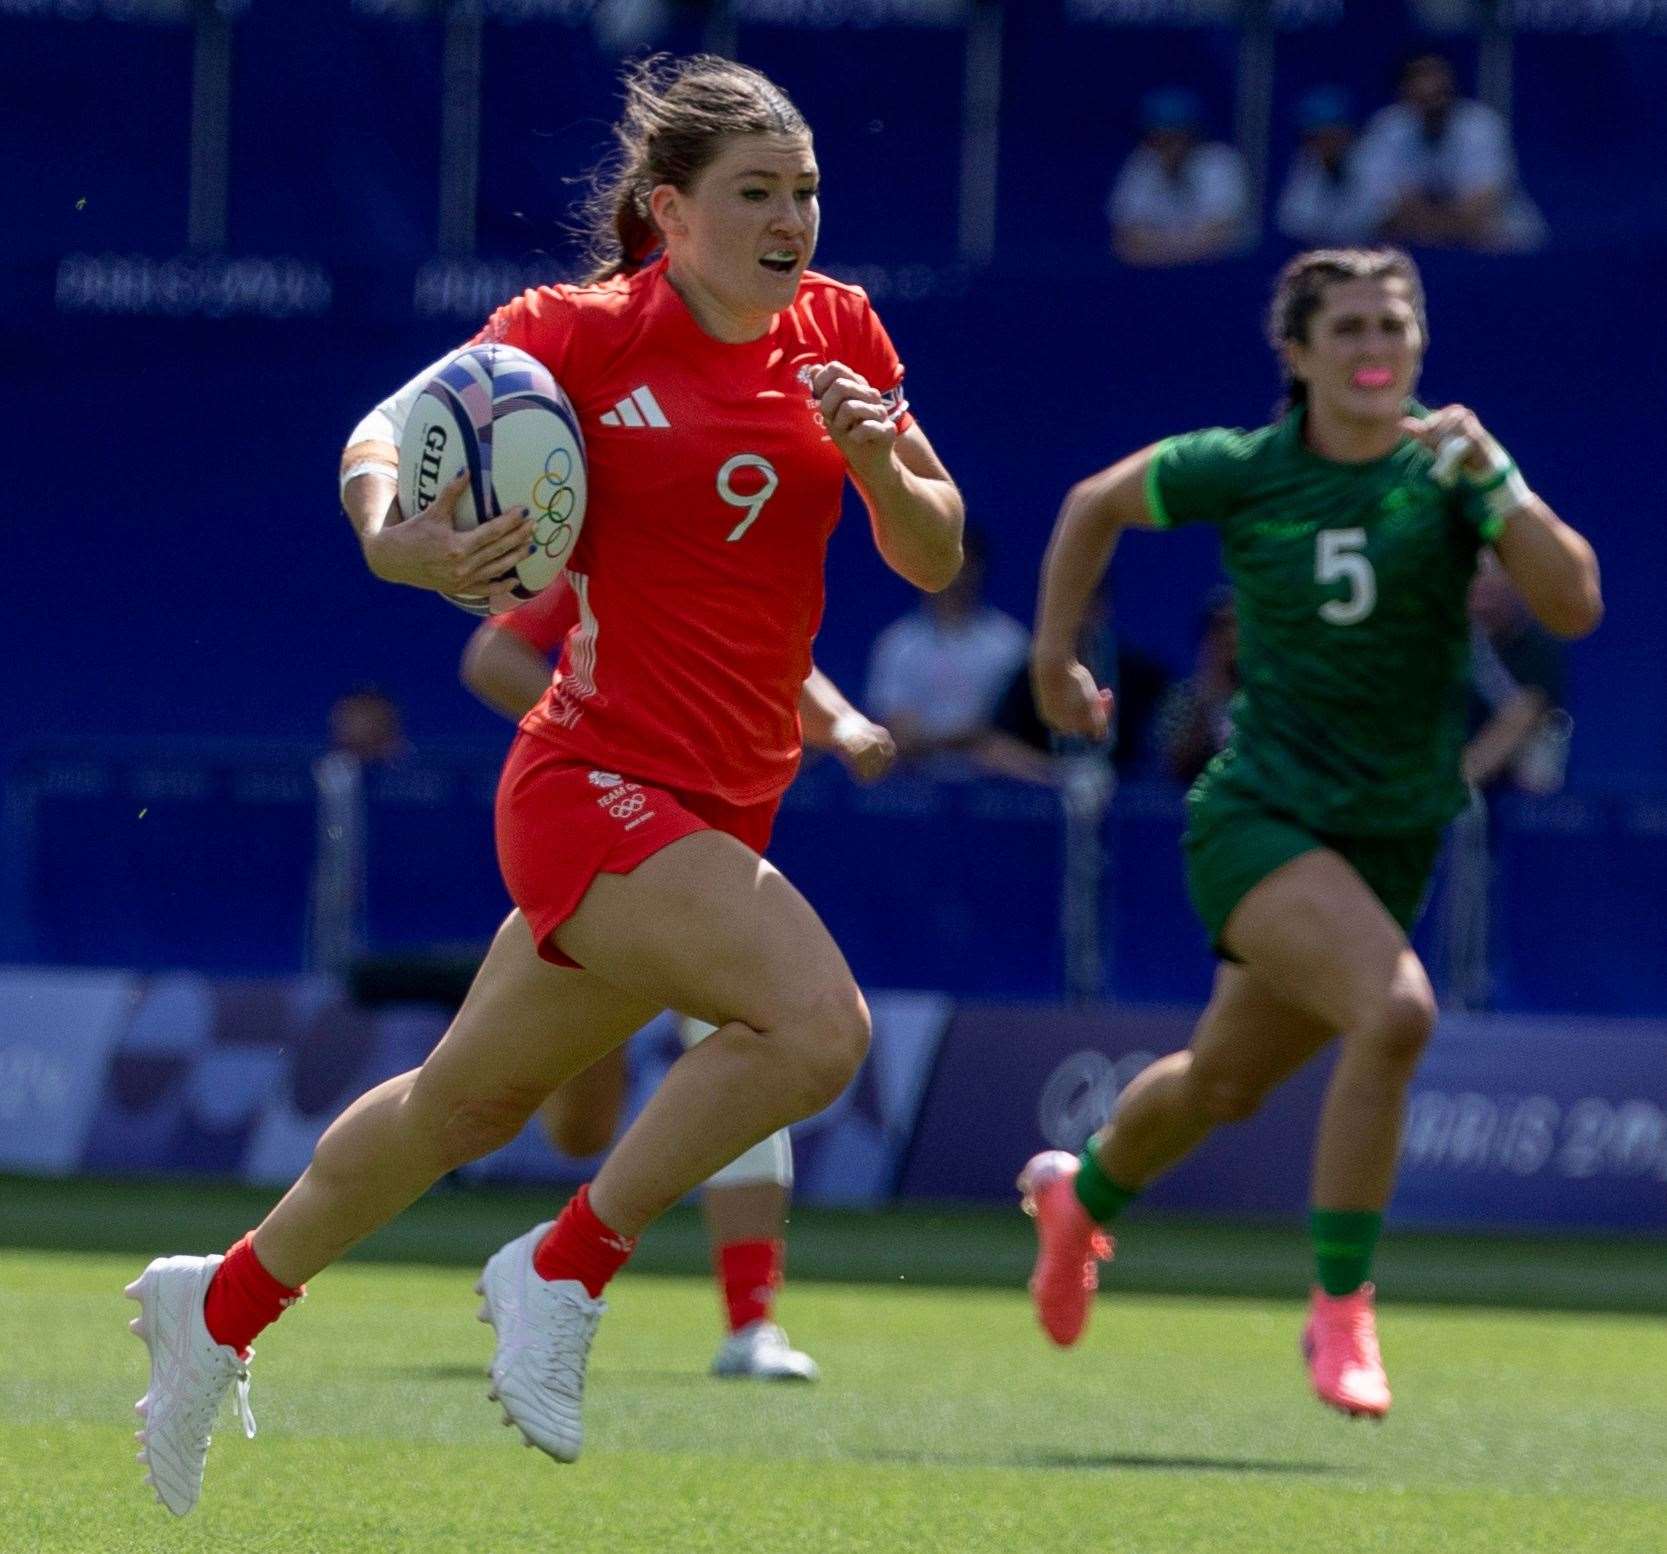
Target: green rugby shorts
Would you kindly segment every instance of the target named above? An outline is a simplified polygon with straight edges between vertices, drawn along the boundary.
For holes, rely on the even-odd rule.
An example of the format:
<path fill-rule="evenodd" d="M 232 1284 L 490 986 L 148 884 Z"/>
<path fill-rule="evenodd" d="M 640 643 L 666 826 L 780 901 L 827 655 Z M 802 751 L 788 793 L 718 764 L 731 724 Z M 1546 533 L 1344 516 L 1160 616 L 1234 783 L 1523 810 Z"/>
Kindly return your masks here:
<path fill-rule="evenodd" d="M 1275 810 L 1262 796 L 1214 771 L 1207 771 L 1189 792 L 1183 845 L 1188 895 L 1207 932 L 1213 950 L 1224 959 L 1235 959 L 1222 943 L 1223 930 L 1234 909 L 1250 890 L 1290 860 L 1317 847 L 1330 848 L 1350 863 L 1403 930 L 1410 934 L 1423 909 L 1442 836 L 1440 829 L 1382 836 L 1340 835 L 1315 831 L 1294 817 Z"/>

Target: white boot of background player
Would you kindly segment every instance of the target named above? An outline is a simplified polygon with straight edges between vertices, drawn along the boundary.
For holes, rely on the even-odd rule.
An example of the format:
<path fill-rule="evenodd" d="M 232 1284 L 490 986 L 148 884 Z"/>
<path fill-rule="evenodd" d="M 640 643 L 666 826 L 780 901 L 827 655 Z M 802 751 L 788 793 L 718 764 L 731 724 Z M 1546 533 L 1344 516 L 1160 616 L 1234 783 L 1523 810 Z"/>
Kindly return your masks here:
<path fill-rule="evenodd" d="M 783 1329 L 772 1321 L 761 1320 L 749 1324 L 731 1335 L 718 1350 L 711 1367 L 711 1375 L 723 1378 L 747 1378 L 769 1380 L 814 1381 L 820 1378 L 819 1367 L 807 1354 L 792 1348 Z"/>

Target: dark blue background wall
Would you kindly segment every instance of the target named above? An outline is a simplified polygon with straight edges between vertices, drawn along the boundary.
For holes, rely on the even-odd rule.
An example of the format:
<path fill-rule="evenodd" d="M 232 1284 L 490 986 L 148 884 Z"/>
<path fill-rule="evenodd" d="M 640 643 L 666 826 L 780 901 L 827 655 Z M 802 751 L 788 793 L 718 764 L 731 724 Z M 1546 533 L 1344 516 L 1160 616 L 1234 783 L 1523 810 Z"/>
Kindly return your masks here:
<path fill-rule="evenodd" d="M 3 626 L 18 706 L 5 737 L 80 731 L 316 736 L 329 700 L 348 682 L 374 678 L 402 701 L 418 739 L 490 733 L 494 724 L 455 685 L 456 658 L 471 621 L 435 599 L 375 583 L 363 569 L 332 489 L 336 456 L 348 429 L 379 395 L 463 335 L 460 322 L 139 320 L 48 315 L 0 324 L 13 377 L 12 562 L 21 581 Z M 1147 440 L 1200 423 L 1256 423 L 1278 391 L 1258 326 L 1273 256 L 1212 267 L 1204 300 L 1197 274 L 1007 275 L 967 284 L 961 294 L 883 308 L 909 368 L 912 402 L 993 542 L 991 592 L 1002 606 L 1028 618 L 1037 563 L 1059 498 L 1071 480 Z M 1662 253 L 1429 260 L 1433 340 L 1425 391 L 1476 406 L 1552 503 L 1593 537 L 1603 559 L 1610 614 L 1600 634 L 1571 652 L 1577 780 L 1604 787 L 1650 782 L 1667 769 L 1667 616 L 1656 606 L 1667 565 L 1667 489 L 1656 457 L 1664 378 L 1659 326 L 1651 317 Z M 1117 560 L 1115 592 L 1125 634 L 1182 670 L 1188 659 L 1197 601 L 1215 573 L 1211 539 L 1190 535 L 1132 538 Z M 876 562 L 859 509 L 834 540 L 822 662 L 855 689 L 875 630 L 909 605 L 909 592 Z M 387 285 L 403 292 L 411 272 L 398 270 Z"/>
<path fill-rule="evenodd" d="M 0 91 L 23 130 L 0 143 L 0 331 L 12 465 L 4 480 L 9 601 L 1 624 L 0 757 L 48 736 L 320 739 L 326 706 L 346 685 L 372 679 L 402 702 L 417 746 L 505 737 L 454 678 L 469 619 L 430 597 L 372 581 L 335 506 L 335 456 L 351 424 L 379 395 L 466 334 L 516 278 L 566 274 L 574 254 L 561 225 L 578 175 L 605 141 L 617 65 L 581 27 L 487 21 L 479 255 L 503 268 L 479 282 L 480 305 L 434 305 L 441 24 L 373 18 L 342 4 L 256 2 L 235 19 L 228 258 L 277 262 L 265 317 L 201 300 L 220 257 L 193 258 L 177 273 L 199 290 L 134 292 L 132 275 L 180 256 L 185 243 L 192 35 L 186 26 L 71 19 L 46 4 L 0 19 Z M 1084 28 L 1047 3 L 1008 7 L 996 262 L 974 275 L 955 263 L 962 43 L 958 29 L 740 27 L 740 54 L 778 75 L 816 123 L 826 179 L 823 268 L 869 280 L 909 368 L 913 403 L 995 545 L 990 590 L 999 605 L 1028 618 L 1038 560 L 1058 499 L 1071 480 L 1135 445 L 1196 424 L 1261 420 L 1277 391 L 1259 320 L 1281 245 L 1185 273 L 1132 273 L 1105 253 L 1104 192 L 1132 137 L 1137 94 L 1173 80 L 1196 86 L 1222 130 L 1229 126 L 1239 38 L 1230 28 Z M 1433 331 L 1426 395 L 1472 403 L 1513 450 L 1538 489 L 1598 544 L 1610 604 L 1604 630 L 1571 653 L 1575 791 L 1599 804 L 1646 801 L 1667 782 L 1667 617 L 1657 605 L 1667 561 L 1659 419 L 1667 383 L 1658 301 L 1667 275 L 1667 36 L 1612 33 L 1523 37 L 1516 46 L 1517 130 L 1524 175 L 1554 230 L 1547 252 L 1525 257 L 1426 256 Z M 1273 113 L 1274 177 L 1292 140 L 1292 103 L 1315 82 L 1344 81 L 1367 109 L 1387 99 L 1396 53 L 1416 36 L 1403 7 L 1353 4 L 1333 23 L 1281 36 Z M 1197 601 L 1216 573 L 1207 535 L 1131 539 L 1115 571 L 1121 630 L 1179 672 L 1188 666 Z M 874 557 L 859 510 L 835 536 L 821 662 L 858 691 L 872 635 L 911 600 Z M 1170 881 L 1173 839 L 1165 831 L 1123 859 L 1126 878 Z M 1524 892 L 1585 888 L 1592 876 L 1540 858 L 1521 879 Z M 808 860 L 825 825 L 807 807 L 784 833 Z M 65 258 L 137 255 L 92 285 Z M 1452 50 L 1468 72 L 1475 43 L 1458 37 Z M 1627 954 L 1650 959 L 1659 933 Z"/>

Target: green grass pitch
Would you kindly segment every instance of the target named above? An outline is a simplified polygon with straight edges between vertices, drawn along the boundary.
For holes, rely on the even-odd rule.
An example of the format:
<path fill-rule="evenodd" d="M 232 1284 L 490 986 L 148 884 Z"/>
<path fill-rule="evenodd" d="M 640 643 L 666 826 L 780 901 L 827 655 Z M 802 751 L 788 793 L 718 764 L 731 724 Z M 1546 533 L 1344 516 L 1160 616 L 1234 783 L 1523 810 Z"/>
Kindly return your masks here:
<path fill-rule="evenodd" d="M 127 1202 L 128 1218 L 103 1221 L 125 1246 L 146 1190 L 0 1186 L 0 1451 L 0 1549 L 6 1554 L 115 1554 L 119 1551 L 509 1554 L 522 1550 L 756 1554 L 922 1551 L 947 1554 L 1391 1551 L 1395 1554 L 1658 1554 L 1667 1548 L 1667 1330 L 1641 1291 L 1660 1290 L 1661 1246 L 1585 1256 L 1624 1311 L 1536 1311 L 1441 1303 L 1414 1250 L 1402 1279 L 1416 1299 L 1385 1300 L 1381 1327 L 1397 1405 L 1383 1426 L 1341 1419 L 1310 1400 L 1296 1354 L 1301 1299 L 1158 1293 L 1152 1259 L 1232 1266 L 1234 1245 L 1262 1245 L 1302 1269 L 1300 1236 L 1131 1224 L 1125 1282 L 1113 1268 L 1087 1339 L 1072 1353 L 1052 1352 L 1036 1332 L 1022 1288 L 919 1283 L 907 1266 L 942 1271 L 982 1240 L 987 1270 L 1006 1280 L 1023 1261 L 1025 1227 L 986 1217 L 805 1218 L 801 1259 L 814 1274 L 866 1240 L 872 1283 L 795 1280 L 781 1311 L 792 1335 L 822 1362 L 826 1380 L 814 1388 L 714 1382 L 703 1373 L 718 1336 L 715 1291 L 706 1277 L 629 1273 L 616 1284 L 593 1358 L 585 1458 L 569 1469 L 522 1448 L 484 1396 L 490 1331 L 473 1320 L 472 1244 L 527 1221 L 523 1201 L 422 1205 L 413 1217 L 449 1264 L 356 1259 L 318 1280 L 310 1299 L 260 1340 L 252 1394 L 260 1435 L 245 1442 L 229 1406 L 218 1428 L 202 1505 L 182 1522 L 152 1503 L 133 1457 L 131 1404 L 144 1387 L 144 1350 L 124 1329 L 135 1308 L 119 1292 L 145 1259 L 132 1251 L 85 1253 L 28 1246 L 22 1205 L 104 1203 Z M 243 1201 L 162 1192 L 154 1249 L 178 1250 L 192 1219 L 247 1221 Z M 651 1267 L 699 1255 L 696 1227 L 675 1221 Z M 1497 1269 L 1523 1254 L 1447 1243 L 1450 1262 Z"/>

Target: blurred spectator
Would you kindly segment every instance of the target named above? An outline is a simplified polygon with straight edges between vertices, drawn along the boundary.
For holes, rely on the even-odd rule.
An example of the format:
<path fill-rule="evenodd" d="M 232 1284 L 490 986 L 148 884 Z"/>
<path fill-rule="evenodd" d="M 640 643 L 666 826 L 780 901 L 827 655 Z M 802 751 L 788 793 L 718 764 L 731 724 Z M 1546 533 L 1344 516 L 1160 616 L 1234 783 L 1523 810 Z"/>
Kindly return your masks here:
<path fill-rule="evenodd" d="M 1347 92 L 1338 87 L 1320 87 L 1306 93 L 1297 106 L 1297 118 L 1302 137 L 1277 204 L 1276 221 L 1281 233 L 1307 246 L 1344 246 L 1369 240 L 1377 224 L 1375 207 L 1359 175 L 1355 151 L 1357 136 L 1351 100 Z"/>
<path fill-rule="evenodd" d="M 1487 791 L 1509 778 L 1524 791 L 1539 794 L 1555 793 L 1563 785 L 1571 720 L 1563 705 L 1563 646 L 1533 620 L 1524 602 L 1502 567 L 1490 560 L 1478 571 L 1468 599 L 1472 625 L 1472 733 L 1463 756 L 1465 780 Z"/>
<path fill-rule="evenodd" d="M 1107 753 L 1120 777 L 1146 769 L 1153 719 L 1170 679 L 1164 667 L 1137 648 L 1119 640 L 1113 628 L 1110 609 L 1102 593 L 1086 612 L 1078 654 L 1100 684 L 1114 691 L 1112 737 Z M 991 769 L 1032 780 L 1057 781 L 1056 741 L 1037 711 L 1027 662 L 1016 669 L 995 711 L 992 734 L 977 749 L 979 761 Z"/>
<path fill-rule="evenodd" d="M 1356 149 L 1357 171 L 1379 216 L 1378 237 L 1408 244 L 1469 248 L 1484 251 L 1515 251 L 1534 247 L 1544 240 L 1544 220 L 1518 184 L 1508 128 L 1501 116 L 1481 103 L 1459 98 L 1452 63 L 1439 53 L 1422 53 L 1407 59 L 1399 78 L 1399 100 L 1372 117 Z"/>
<path fill-rule="evenodd" d="M 1533 621 L 1524 602 L 1500 564 L 1486 557 L 1472 585 L 1469 599 L 1472 633 L 1470 736 L 1462 757 L 1462 772 L 1472 787 L 1471 803 L 1451 827 L 1445 886 L 1437 917 L 1437 970 L 1443 1001 L 1451 1007 L 1474 1010 L 1490 1008 L 1494 991 L 1492 905 L 1494 874 L 1491 800 L 1510 781 L 1525 791 L 1547 795 L 1562 787 L 1572 722 L 1563 706 L 1562 646 Z"/>
<path fill-rule="evenodd" d="M 1224 585 L 1210 592 L 1200 623 L 1194 672 L 1170 689 L 1158 711 L 1157 723 L 1164 770 L 1181 784 L 1190 785 L 1228 741 L 1232 731 L 1232 701 L 1240 686 L 1237 659 L 1238 633 L 1236 606 L 1231 590 Z"/>
<path fill-rule="evenodd" d="M 1248 179 L 1243 158 L 1233 147 L 1204 139 L 1202 103 L 1193 91 L 1168 87 L 1148 94 L 1141 105 L 1142 140 L 1128 158 L 1115 181 L 1107 206 L 1114 253 L 1127 264 L 1147 266 L 1181 265 L 1218 258 L 1242 246 L 1248 236 Z"/>
<path fill-rule="evenodd" d="M 398 758 L 407 750 L 399 707 L 384 693 L 375 687 L 358 687 L 337 699 L 329 711 L 330 748 L 334 752 L 339 752 L 365 764 L 385 763 Z"/>
<path fill-rule="evenodd" d="M 309 969 L 344 977 L 365 944 L 367 817 L 364 774 L 366 767 L 396 761 L 407 751 L 398 705 L 375 687 L 359 687 L 338 698 L 328 713 L 330 748 L 313 763 L 316 809 L 315 846 L 306 931 L 306 964 Z"/>
<path fill-rule="evenodd" d="M 939 593 L 924 595 L 917 609 L 884 629 L 875 642 L 870 659 L 867 702 L 872 715 L 889 727 L 903 761 L 928 761 L 935 776 L 970 776 L 970 751 L 991 729 L 995 707 L 1016 670 L 1026 662 L 1029 634 L 1019 622 L 981 600 L 987 548 L 979 534 L 969 528 L 964 537 L 965 562 L 956 580 Z"/>

